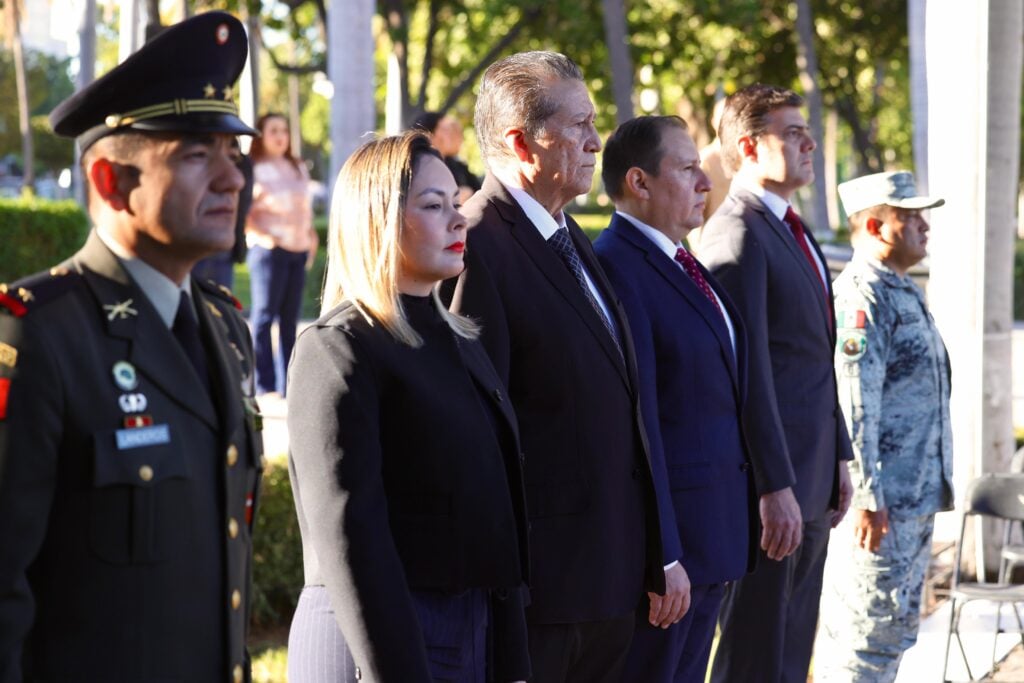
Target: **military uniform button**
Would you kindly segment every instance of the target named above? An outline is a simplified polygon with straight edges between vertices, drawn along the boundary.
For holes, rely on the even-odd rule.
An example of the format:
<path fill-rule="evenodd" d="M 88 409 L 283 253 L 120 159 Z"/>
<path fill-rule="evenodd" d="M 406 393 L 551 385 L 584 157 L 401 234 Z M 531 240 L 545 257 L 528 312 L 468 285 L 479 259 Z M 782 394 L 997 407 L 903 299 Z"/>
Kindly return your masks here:
<path fill-rule="evenodd" d="M 362 675 L 360 667 L 356 666 L 358 667 L 355 667 L 355 678 L 356 680 L 360 680 L 362 679 Z"/>
<path fill-rule="evenodd" d="M 233 676 L 232 674 L 233 683 L 243 683 L 244 677 L 244 673 L 241 665 L 236 665 L 233 670 Z"/>
<path fill-rule="evenodd" d="M 231 597 L 231 604 L 232 608 L 236 610 L 240 607 L 241 603 L 241 596 L 240 591 L 236 589 L 232 592 Z"/>
<path fill-rule="evenodd" d="M 229 519 L 228 528 L 229 536 L 233 539 L 237 537 L 239 532 L 239 528 L 238 521 L 233 517 Z"/>
<path fill-rule="evenodd" d="M 238 448 L 234 444 L 230 444 L 228 448 L 226 453 L 226 457 L 228 466 L 234 466 L 238 459 Z"/>
<path fill-rule="evenodd" d="M 154 472 L 151 466 L 147 465 L 142 465 L 139 469 L 138 473 L 141 480 L 145 482 L 148 482 L 152 480 L 154 475 Z"/>

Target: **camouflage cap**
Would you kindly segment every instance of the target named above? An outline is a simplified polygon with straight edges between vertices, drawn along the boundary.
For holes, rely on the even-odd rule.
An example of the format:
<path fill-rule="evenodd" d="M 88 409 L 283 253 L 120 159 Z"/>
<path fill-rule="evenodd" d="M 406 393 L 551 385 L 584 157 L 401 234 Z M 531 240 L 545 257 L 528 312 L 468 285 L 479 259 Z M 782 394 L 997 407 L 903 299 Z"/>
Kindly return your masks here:
<path fill-rule="evenodd" d="M 941 206 L 945 203 L 944 199 L 918 195 L 913 174 L 907 171 L 877 173 L 864 176 L 839 184 L 837 188 L 846 214 L 852 215 L 862 210 L 876 206 L 884 205 L 908 209 L 925 209 Z"/>

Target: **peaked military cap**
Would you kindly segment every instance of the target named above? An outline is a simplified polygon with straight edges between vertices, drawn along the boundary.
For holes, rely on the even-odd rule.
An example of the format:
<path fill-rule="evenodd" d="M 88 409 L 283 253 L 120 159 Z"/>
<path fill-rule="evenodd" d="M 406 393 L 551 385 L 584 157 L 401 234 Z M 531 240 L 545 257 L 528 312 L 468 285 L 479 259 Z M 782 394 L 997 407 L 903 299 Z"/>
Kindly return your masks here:
<path fill-rule="evenodd" d="M 214 11 L 195 16 L 167 28 L 119 65 L 58 105 L 50 115 L 51 126 L 58 135 L 75 138 L 82 152 L 102 137 L 127 131 L 216 132 L 253 135 L 259 134 L 240 119 L 233 95 L 233 86 L 244 66 L 247 56 L 247 38 L 241 23 L 229 13 Z"/>
<path fill-rule="evenodd" d="M 927 209 L 941 206 L 945 203 L 944 199 L 918 195 L 913 174 L 907 171 L 877 173 L 864 176 L 839 184 L 837 189 L 847 215 L 851 215 L 865 209 L 880 205 L 886 205 L 898 208 L 913 209 Z"/>

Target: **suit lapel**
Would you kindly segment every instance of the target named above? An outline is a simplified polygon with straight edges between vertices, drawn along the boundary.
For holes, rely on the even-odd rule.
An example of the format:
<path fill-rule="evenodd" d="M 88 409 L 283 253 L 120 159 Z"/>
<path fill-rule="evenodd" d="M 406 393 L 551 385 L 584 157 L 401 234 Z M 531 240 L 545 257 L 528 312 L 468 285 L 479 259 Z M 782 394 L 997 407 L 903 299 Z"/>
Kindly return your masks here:
<path fill-rule="evenodd" d="M 127 274 L 114 256 L 93 232 L 83 248 L 74 258 L 98 303 L 99 310 L 109 335 L 127 340 L 129 344 L 128 361 L 182 408 L 194 414 L 215 429 L 219 428 L 216 410 L 204 386 L 192 368 L 190 361 L 143 292 Z"/>
<path fill-rule="evenodd" d="M 494 180 L 498 187 L 491 187 L 492 198 L 499 213 L 508 224 L 513 238 L 549 281 L 554 289 L 577 313 L 598 342 L 627 385 L 631 385 L 622 357 L 607 330 L 588 300 L 574 277 L 558 255 L 545 241 L 531 221 L 498 181 Z M 566 220 L 570 235 L 585 267 L 601 293 L 609 310 L 614 317 L 620 336 L 624 337 L 628 329 L 618 313 L 614 298 L 609 295 L 610 289 L 588 248 L 581 243 L 587 238 L 568 214 Z M 625 340 L 621 339 L 623 346 L 625 352 Z"/>
<path fill-rule="evenodd" d="M 201 333 L 208 343 L 204 345 L 211 363 L 210 368 L 217 407 L 229 434 L 234 432 L 234 427 L 243 419 L 242 406 L 238 398 L 245 389 L 240 369 L 240 358 L 235 356 L 238 341 L 232 339 L 227 325 L 223 319 L 223 314 L 211 300 L 193 282 L 192 295 L 196 305 Z"/>
<path fill-rule="evenodd" d="M 735 387 L 738 391 L 738 377 L 735 354 L 723 317 L 688 275 L 653 242 L 626 220 L 614 214 L 609 229 L 643 253 L 648 264 L 677 291 L 705 322 L 719 343 L 722 355 L 728 367 Z M 701 270 L 711 287 L 715 287 L 711 275 L 698 263 Z"/>
<path fill-rule="evenodd" d="M 821 275 L 808 261 L 802 250 L 798 245 L 789 227 L 774 215 L 759 198 L 748 191 L 743 189 L 737 189 L 734 185 L 732 192 L 737 199 L 762 215 L 765 221 L 791 255 L 799 263 L 797 267 L 804 275 L 807 281 L 812 287 L 814 295 L 827 313 L 832 315 L 831 286 L 827 281 L 823 287 Z M 805 234 L 811 237 L 809 241 L 822 264 L 827 264 L 821 251 L 811 233 L 805 230 Z M 827 336 L 833 337 L 832 327 L 828 320 L 824 320 Z"/>

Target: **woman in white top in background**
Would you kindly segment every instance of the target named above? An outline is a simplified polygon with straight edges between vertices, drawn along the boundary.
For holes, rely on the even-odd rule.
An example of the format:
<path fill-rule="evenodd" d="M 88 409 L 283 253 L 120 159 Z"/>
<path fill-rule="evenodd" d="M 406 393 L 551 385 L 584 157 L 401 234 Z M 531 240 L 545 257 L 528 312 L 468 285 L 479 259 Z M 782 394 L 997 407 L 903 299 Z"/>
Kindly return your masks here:
<path fill-rule="evenodd" d="M 246 223 L 247 257 L 251 287 L 251 307 L 250 320 L 253 330 L 256 391 L 258 395 L 274 392 L 284 395 L 286 383 L 285 373 L 294 343 L 306 273 L 316 253 L 318 239 L 312 223 L 312 209 L 308 190 L 309 176 L 304 164 L 292 154 L 288 120 L 280 114 L 267 113 L 256 122 L 263 137 L 253 139 L 250 155 L 254 166 L 253 204 Z M 278 327 L 278 352 L 275 360 L 271 339 L 271 327 L 276 320 Z"/>

